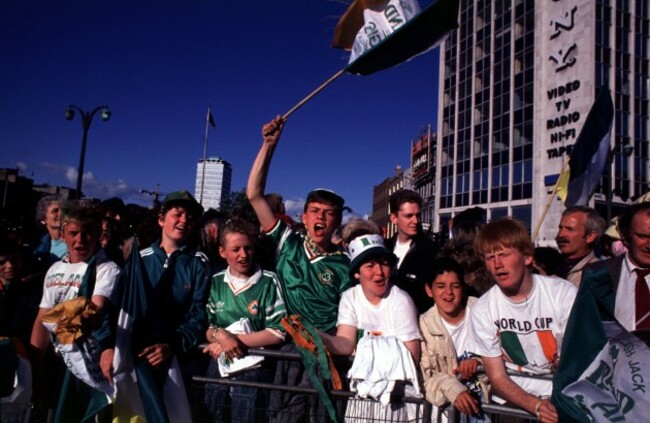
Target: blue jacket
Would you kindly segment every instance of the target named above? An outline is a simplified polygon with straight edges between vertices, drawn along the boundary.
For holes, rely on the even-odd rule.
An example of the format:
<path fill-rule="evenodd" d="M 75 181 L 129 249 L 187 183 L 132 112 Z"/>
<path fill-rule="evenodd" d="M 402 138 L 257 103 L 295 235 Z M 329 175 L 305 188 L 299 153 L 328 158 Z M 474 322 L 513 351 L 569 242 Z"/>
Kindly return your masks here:
<path fill-rule="evenodd" d="M 50 252 L 51 248 L 52 240 L 50 234 L 46 233 L 39 241 L 37 247 L 33 250 L 32 254 L 42 265 L 47 270 L 48 267 L 62 258 L 58 257 Z"/>
<path fill-rule="evenodd" d="M 169 344 L 175 353 L 186 353 L 197 347 L 204 338 L 207 325 L 206 303 L 209 290 L 208 258 L 203 254 L 187 248 L 176 251 L 169 256 L 161 249 L 159 240 L 140 252 L 147 275 L 144 275 L 153 290 L 153 298 L 149 299 L 149 305 L 154 307 L 149 317 L 150 332 L 146 334 L 147 339 L 134 340 L 134 342 L 145 346 L 160 342 Z"/>

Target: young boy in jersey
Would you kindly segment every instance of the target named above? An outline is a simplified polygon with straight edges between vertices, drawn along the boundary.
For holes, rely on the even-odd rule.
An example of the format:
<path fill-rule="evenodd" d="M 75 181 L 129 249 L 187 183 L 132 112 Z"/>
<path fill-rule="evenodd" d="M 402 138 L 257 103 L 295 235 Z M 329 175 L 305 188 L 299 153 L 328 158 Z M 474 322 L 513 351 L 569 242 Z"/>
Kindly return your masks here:
<path fill-rule="evenodd" d="M 264 190 L 272 156 L 279 140 L 284 122 L 278 117 L 263 127 L 263 143 L 249 175 L 247 195 L 266 235 L 272 239 L 279 252 L 276 258 L 276 271 L 280 279 L 287 308 L 289 314 L 299 314 L 317 328 L 326 332 L 335 331 L 340 295 L 350 284 L 349 271 L 349 259 L 343 250 L 331 243 L 332 235 L 341 223 L 344 199 L 330 190 L 318 189 L 311 191 L 307 197 L 302 218 L 306 232 L 304 236 L 288 227 L 286 223 L 275 215 L 264 197 Z"/>
<path fill-rule="evenodd" d="M 433 299 L 435 305 L 419 317 L 419 326 L 424 339 L 422 343 L 422 357 L 420 363 L 423 375 L 426 399 L 438 408 L 449 402 L 459 411 L 467 416 L 472 416 L 471 421 L 484 421 L 476 417 L 479 413 L 479 403 L 477 399 L 483 391 L 484 398 L 487 398 L 486 380 L 479 382 L 475 376 L 477 367 L 481 363 L 468 352 L 467 345 L 469 335 L 468 324 L 470 308 L 476 301 L 476 297 L 466 297 L 463 268 L 456 262 L 448 258 L 441 258 L 434 261 L 430 268 L 433 279 L 424 286 L 427 296 Z M 456 378 L 459 373 L 461 378 Z"/>
<path fill-rule="evenodd" d="M 324 189 L 312 190 L 307 197 L 301 219 L 306 231 L 305 235 L 291 228 L 281 219 L 276 216 L 264 197 L 264 192 L 271 161 L 284 125 L 282 118 L 278 116 L 262 128 L 263 143 L 251 169 L 247 187 L 247 196 L 265 233 L 276 247 L 276 268 L 288 314 L 298 314 L 317 329 L 333 334 L 336 329 L 338 306 L 342 292 L 350 286 L 349 259 L 342 249 L 331 242 L 332 235 L 341 223 L 344 200 L 334 192 Z M 322 402 L 314 402 L 314 396 L 290 394 L 274 391 L 271 400 L 272 404 L 281 404 L 277 408 L 296 416 L 305 409 L 304 402 L 309 401 L 312 407 L 322 407 Z M 299 362 L 279 362 L 275 380 L 276 383 L 310 386 L 309 378 Z M 296 350 L 291 343 L 282 349 L 289 351 Z M 292 411 L 286 411 L 293 403 L 297 407 Z M 279 401 L 275 396 L 285 396 Z"/>
<path fill-rule="evenodd" d="M 261 269 L 253 260 L 256 231 L 252 224 L 240 219 L 234 219 L 226 222 L 221 228 L 219 254 L 228 262 L 228 269 L 213 275 L 207 306 L 209 328 L 206 333 L 209 345 L 202 350 L 212 357 L 207 373 L 207 377 L 227 377 L 234 380 L 254 382 L 272 382 L 272 370 L 263 363 L 260 367 L 258 357 L 246 356 L 247 349 L 265 347 L 280 344 L 285 337 L 281 321 L 286 312 L 279 288 L 279 282 L 275 274 Z M 216 384 L 206 384 L 205 402 L 213 421 L 227 420 L 226 407 L 230 401 L 230 422 L 255 422 L 255 409 L 267 409 L 263 392 L 254 388 Z M 235 373 L 233 369 L 237 365 L 242 366 Z M 244 360 L 250 361 L 249 369 Z"/>
<path fill-rule="evenodd" d="M 89 279 L 94 278 L 94 287 L 91 300 L 96 308 L 97 314 L 95 320 L 97 328 L 105 310 L 118 302 L 120 269 L 114 262 L 110 261 L 99 247 L 99 240 L 101 232 L 101 218 L 98 212 L 90 207 L 83 207 L 75 203 L 68 203 L 63 209 L 61 223 L 62 237 L 67 247 L 67 253 L 63 259 L 53 264 L 46 273 L 43 288 L 43 294 L 31 337 L 31 345 L 34 352 L 36 370 L 40 371 L 50 340 L 49 332 L 42 324 L 45 313 L 58 304 L 77 297 L 82 286 L 93 283 Z M 112 381 L 112 366 L 114 347 L 110 328 L 106 327 L 109 331 L 103 331 L 104 336 L 95 336 L 101 353 L 100 358 L 100 367 L 107 380 Z M 62 421 L 64 413 L 78 413 L 80 419 L 84 416 L 85 408 L 89 400 L 89 391 L 78 392 L 73 404 L 66 401 L 59 401 L 55 421 Z M 52 389 L 57 389 L 53 384 L 60 384 L 60 381 L 48 381 Z M 67 377 L 72 377 L 70 373 Z"/>

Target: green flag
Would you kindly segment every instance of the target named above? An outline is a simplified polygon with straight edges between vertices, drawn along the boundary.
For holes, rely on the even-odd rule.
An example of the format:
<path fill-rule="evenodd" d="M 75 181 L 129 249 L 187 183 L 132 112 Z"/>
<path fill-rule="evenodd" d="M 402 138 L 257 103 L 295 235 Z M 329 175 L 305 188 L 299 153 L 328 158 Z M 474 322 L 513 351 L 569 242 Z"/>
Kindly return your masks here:
<path fill-rule="evenodd" d="M 458 20 L 459 0 L 437 0 L 405 23 L 375 46 L 363 54 L 347 66 L 346 71 L 353 74 L 368 75 L 394 66 L 409 60 L 413 57 L 427 51 L 436 46 L 450 31 L 458 26 Z"/>
<path fill-rule="evenodd" d="M 608 268 L 604 266 L 597 269 L 586 269 L 567 326 L 558 370 L 554 377 L 552 399 L 562 422 L 613 422 L 617 421 L 636 422 L 646 421 L 650 413 L 650 384 L 650 348 L 634 334 L 626 331 L 616 320 L 613 313 L 616 293 Z"/>

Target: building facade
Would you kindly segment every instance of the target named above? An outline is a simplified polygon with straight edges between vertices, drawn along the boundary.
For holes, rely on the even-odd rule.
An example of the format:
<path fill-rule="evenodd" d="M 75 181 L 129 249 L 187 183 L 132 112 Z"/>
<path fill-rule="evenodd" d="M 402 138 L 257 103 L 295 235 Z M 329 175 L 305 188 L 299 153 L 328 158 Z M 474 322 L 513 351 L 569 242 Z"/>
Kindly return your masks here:
<path fill-rule="evenodd" d="M 436 134 L 432 132 L 431 125 L 428 125 L 415 135 L 411 143 L 411 185 L 413 190 L 417 192 L 423 199 L 423 205 L 421 211 L 421 218 L 423 230 L 427 232 L 433 228 L 433 224 L 435 217 L 436 164 Z"/>
<path fill-rule="evenodd" d="M 219 158 L 213 157 L 205 160 L 201 159 L 198 161 L 197 166 L 195 192 L 195 197 L 206 210 L 212 208 L 219 211 L 222 202 L 230 195 L 231 190 L 232 168 L 228 162 Z"/>
<path fill-rule="evenodd" d="M 373 206 L 371 220 L 380 227 L 385 238 L 391 237 L 396 231 L 396 227 L 391 222 L 389 217 L 390 213 L 389 198 L 395 192 L 400 189 L 405 188 L 405 173 L 399 165 L 395 168 L 395 176 L 389 177 L 373 188 Z"/>
<path fill-rule="evenodd" d="M 441 46 L 439 127 L 436 174 L 436 216 L 433 231 L 439 231 L 446 221 L 468 207 L 479 206 L 486 209 L 488 221 L 507 215 L 521 219 L 532 228 L 540 224 L 537 240 L 541 245 L 553 243 L 563 205 L 560 200 L 549 196 L 572 146 L 575 142 L 598 91 L 602 88 L 608 88 L 614 101 L 615 113 L 612 134 L 612 161 L 591 204 L 604 214 L 607 203 L 622 206 L 648 190 L 650 166 L 648 158 L 648 51 L 649 21 L 647 0 L 460 0 L 459 29 L 453 31 Z M 550 204 L 546 218 L 540 219 L 550 197 Z"/>

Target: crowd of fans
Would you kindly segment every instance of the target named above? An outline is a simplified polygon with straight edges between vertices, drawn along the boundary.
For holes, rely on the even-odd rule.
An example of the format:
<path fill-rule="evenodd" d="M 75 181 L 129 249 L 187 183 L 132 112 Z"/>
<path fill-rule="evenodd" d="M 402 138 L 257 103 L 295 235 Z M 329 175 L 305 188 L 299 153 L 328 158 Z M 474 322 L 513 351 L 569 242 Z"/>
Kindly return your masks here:
<path fill-rule="evenodd" d="M 616 236 L 627 247 L 617 256 L 601 243 L 607 223 L 589 207 L 568 207 L 558 223 L 557 248 L 536 248 L 525 225 L 514 219 L 455 221 L 452 238 L 440 248 L 420 229 L 421 197 L 413 191 L 401 190 L 390 197 L 390 218 L 398 232 L 385 241 L 375 223 L 355 218 L 342 225 L 344 199 L 329 189 L 315 189 L 308 194 L 300 224 L 287 217 L 279 194 L 265 194 L 267 175 L 285 122 L 278 117 L 262 128 L 263 143 L 249 175 L 247 196 L 257 221 L 236 209 L 230 216 L 203 208 L 186 190 L 168 194 L 160 208 L 142 215 L 115 198 L 96 204 L 86 201 L 64 202 L 52 195 L 42 198 L 35 217 L 43 227 L 43 237 L 32 241 L 3 234 L 0 240 L 0 347 L 4 353 L 28 351 L 32 372 L 30 402 L 40 406 L 36 410 L 54 410 L 54 421 L 83 421 L 95 394 L 86 384 L 76 383 L 72 402 L 63 380 L 75 380 L 52 344 L 54 337 L 43 324 L 52 309 L 80 296 L 88 298 L 81 322 L 90 327 L 98 348 L 97 360 L 102 377 L 114 384 L 116 356 L 122 354 L 117 322 L 137 277 L 142 284 L 149 307 L 135 320 L 128 340 L 147 421 L 173 421 L 184 417 L 177 404 L 183 402 L 202 405 L 191 411 L 194 420 L 251 422 L 261 418 L 279 421 L 299 420 L 304 411 L 325 416 L 323 398 L 210 383 L 198 392 L 191 383 L 194 376 L 311 387 L 322 372 L 296 361 L 274 362 L 247 354 L 250 348 L 272 348 L 291 353 L 306 348 L 286 326 L 296 322 L 321 341 L 333 356 L 354 356 L 354 360 L 333 360 L 345 387 L 381 400 L 370 409 L 350 400 L 346 414 L 372 418 L 408 419 L 408 407 L 385 406 L 400 384 L 381 384 L 367 375 L 382 370 L 380 380 L 398 381 L 433 404 L 437 414 L 448 404 L 475 421 L 489 421 L 481 405 L 493 401 L 519 407 L 547 423 L 562 420 L 551 398 L 552 382 L 525 376 L 554 373 L 562 361 L 562 344 L 574 300 L 592 282 L 582 277 L 586 269 L 606 267 L 611 275 L 608 286 L 612 315 L 629 331 L 649 328 L 650 202 L 631 205 L 618 220 Z M 9 397 L 15 388 L 16 361 L 7 360 L 1 373 L 0 397 Z M 184 380 L 171 408 L 166 386 L 172 370 L 177 368 Z M 391 370 L 378 369 L 377 361 L 389 363 Z M 153 387 L 151 392 L 143 393 L 144 383 Z M 399 376 L 389 372 L 403 367 Z M 98 418 L 110 418 L 105 410 Z"/>

